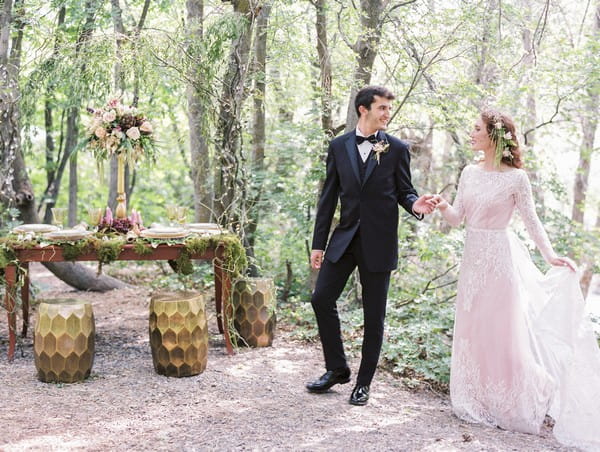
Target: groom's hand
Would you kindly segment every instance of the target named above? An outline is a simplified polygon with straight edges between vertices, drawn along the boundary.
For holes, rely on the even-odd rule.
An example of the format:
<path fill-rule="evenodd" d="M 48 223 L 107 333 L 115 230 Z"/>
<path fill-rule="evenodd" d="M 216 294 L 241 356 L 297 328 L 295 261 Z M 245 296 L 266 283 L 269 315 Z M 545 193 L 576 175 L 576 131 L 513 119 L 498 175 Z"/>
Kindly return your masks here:
<path fill-rule="evenodd" d="M 426 194 L 419 197 L 414 203 L 412 207 L 413 212 L 420 214 L 431 214 L 435 209 L 437 205 L 438 201 L 435 196 L 430 194 Z"/>
<path fill-rule="evenodd" d="M 312 269 L 316 269 L 314 270 L 320 269 L 322 263 L 323 257 L 324 252 L 321 250 L 312 250 L 310 258 L 311 265 Z"/>

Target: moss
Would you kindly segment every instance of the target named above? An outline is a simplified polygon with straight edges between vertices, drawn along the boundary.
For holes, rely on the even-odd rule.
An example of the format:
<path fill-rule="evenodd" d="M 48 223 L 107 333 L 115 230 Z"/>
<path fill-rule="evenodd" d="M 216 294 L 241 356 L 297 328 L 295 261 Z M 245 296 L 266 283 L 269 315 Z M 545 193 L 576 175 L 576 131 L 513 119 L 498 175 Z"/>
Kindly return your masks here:
<path fill-rule="evenodd" d="M 98 261 L 102 264 L 106 264 L 115 261 L 123 250 L 123 246 L 125 243 L 125 241 L 121 239 L 112 239 L 114 240 L 100 241 L 96 248 L 96 252 L 98 257 Z"/>
<path fill-rule="evenodd" d="M 184 249 L 191 254 L 201 254 L 205 252 L 209 247 L 211 245 L 210 241 L 210 237 L 194 237 L 187 239 L 184 243 Z"/>
<path fill-rule="evenodd" d="M 184 247 L 179 257 L 176 261 L 177 271 L 183 274 L 190 274 L 193 270 L 193 266 L 191 260 L 191 256 L 195 254 L 202 254 L 208 249 L 216 249 L 220 244 L 224 250 L 223 260 L 224 258 L 223 266 L 226 270 L 232 273 L 234 277 L 238 276 L 244 272 L 247 266 L 247 261 L 244 247 L 243 247 L 239 238 L 233 234 L 220 234 L 207 237 L 192 237 L 184 242 Z"/>
<path fill-rule="evenodd" d="M 219 236 L 220 240 L 219 241 L 223 244 L 224 252 L 224 265 L 225 269 L 231 272 L 234 276 L 238 276 L 244 273 L 248 264 L 245 250 L 241 242 L 237 236 L 231 234 Z"/>
<path fill-rule="evenodd" d="M 181 253 L 179 257 L 174 261 L 174 269 L 177 273 L 181 274 L 186 275 L 192 274 L 194 270 L 192 261 L 191 261 L 189 252 L 184 249 Z"/>
<path fill-rule="evenodd" d="M 148 242 L 142 239 L 136 239 L 133 243 L 133 251 L 137 254 L 141 256 L 151 254 L 153 250 L 152 246 L 148 246 Z"/>
<path fill-rule="evenodd" d="M 87 253 L 93 252 L 94 248 L 93 243 L 89 239 L 70 242 L 66 242 L 60 243 L 63 249 L 63 255 L 66 261 L 74 261 L 80 256 Z"/>

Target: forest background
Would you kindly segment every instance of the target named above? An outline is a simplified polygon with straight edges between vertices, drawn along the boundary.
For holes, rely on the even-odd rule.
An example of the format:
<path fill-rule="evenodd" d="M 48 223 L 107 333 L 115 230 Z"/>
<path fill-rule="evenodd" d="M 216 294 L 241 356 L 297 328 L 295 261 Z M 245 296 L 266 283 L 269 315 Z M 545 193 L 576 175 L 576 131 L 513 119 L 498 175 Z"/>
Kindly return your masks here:
<path fill-rule="evenodd" d="M 249 274 L 274 277 L 278 289 L 279 317 L 301 337 L 313 341 L 317 335 L 308 299 L 315 276 L 309 268 L 310 240 L 328 140 L 356 126 L 353 96 L 363 84 L 384 84 L 396 94 L 389 132 L 411 143 L 413 182 L 419 193 L 441 193 L 452 200 L 460 171 L 477 157 L 470 149 L 468 133 L 482 107 L 495 107 L 516 119 L 539 214 L 557 251 L 572 257 L 582 266 L 582 288 L 587 295 L 600 268 L 600 163 L 597 128 L 600 97 L 600 1 L 538 0 L 405 0 L 168 0 L 0 0 L 0 225 L 3 234 L 20 222 L 49 222 L 51 206 L 68 207 L 70 225 L 86 219 L 87 207 L 115 206 L 116 182 L 114 161 L 101 172 L 83 145 L 90 116 L 86 109 L 102 107 L 111 97 L 136 106 L 151 119 L 160 150 L 155 164 L 140 164 L 127 174 L 128 207 L 141 211 L 146 224 L 165 221 L 165 205 L 172 203 L 189 206 L 198 222 L 218 222 L 240 235 L 250 259 Z M 405 215 L 399 227 L 399 269 L 392 275 L 383 363 L 411 383 L 420 379 L 443 385 L 448 381 L 454 298 L 463 237 L 463 229 L 450 229 L 436 213 L 417 223 Z M 344 332 L 354 351 L 359 350 L 362 315 L 359 283 L 353 276 L 340 303 Z M 201 266 L 187 279 L 166 276 L 153 283 L 205 287 L 210 280 L 208 267 Z M 532 245 L 528 242 L 540 269 L 548 268 Z M 517 220 L 514 226 L 526 241 L 526 233 Z"/>

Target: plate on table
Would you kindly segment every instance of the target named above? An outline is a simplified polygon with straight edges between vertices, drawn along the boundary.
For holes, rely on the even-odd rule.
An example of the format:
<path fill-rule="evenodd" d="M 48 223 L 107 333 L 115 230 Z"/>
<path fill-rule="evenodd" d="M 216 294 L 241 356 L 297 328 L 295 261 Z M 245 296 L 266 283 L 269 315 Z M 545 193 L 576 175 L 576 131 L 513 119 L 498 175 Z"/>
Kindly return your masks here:
<path fill-rule="evenodd" d="M 44 237 L 51 240 L 78 240 L 86 237 L 93 234 L 93 231 L 89 231 L 80 229 L 64 229 L 62 230 L 58 230 L 44 234 Z"/>
<path fill-rule="evenodd" d="M 193 232 L 203 234 L 219 234 L 223 232 L 221 226 L 215 223 L 191 223 L 186 225 L 187 229 Z"/>
<path fill-rule="evenodd" d="M 140 232 L 140 236 L 146 238 L 166 239 L 175 238 L 181 238 L 186 237 L 191 232 L 183 228 L 167 227 L 153 227 L 155 228 L 146 229 Z"/>
<path fill-rule="evenodd" d="M 44 233 L 53 232 L 59 230 L 57 226 L 46 224 L 23 224 L 13 228 L 12 232 L 17 234 L 28 233 Z"/>

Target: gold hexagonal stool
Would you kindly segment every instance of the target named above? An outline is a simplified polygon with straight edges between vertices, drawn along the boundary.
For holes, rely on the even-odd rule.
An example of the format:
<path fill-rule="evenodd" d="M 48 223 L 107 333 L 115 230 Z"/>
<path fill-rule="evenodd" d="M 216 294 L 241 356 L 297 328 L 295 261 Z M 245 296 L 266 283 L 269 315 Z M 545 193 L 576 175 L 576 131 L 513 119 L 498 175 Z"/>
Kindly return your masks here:
<path fill-rule="evenodd" d="M 150 307 L 149 326 L 150 342 L 154 367 L 157 373 L 161 375 L 179 377 L 197 375 L 206 369 L 208 354 L 208 327 L 203 296 L 197 293 L 180 291 L 182 292 L 162 292 L 151 297 Z"/>
<path fill-rule="evenodd" d="M 91 302 L 72 299 L 54 299 L 41 302 L 37 310 L 34 334 L 34 359 L 39 379 L 44 382 L 58 382 L 71 383 L 83 380 L 89 376 L 93 365 L 95 346 L 95 325 Z"/>
<path fill-rule="evenodd" d="M 272 346 L 276 321 L 276 300 L 273 280 L 269 278 L 242 278 L 235 281 L 232 288 L 232 303 L 234 311 L 234 327 L 247 345 L 254 347 Z"/>

